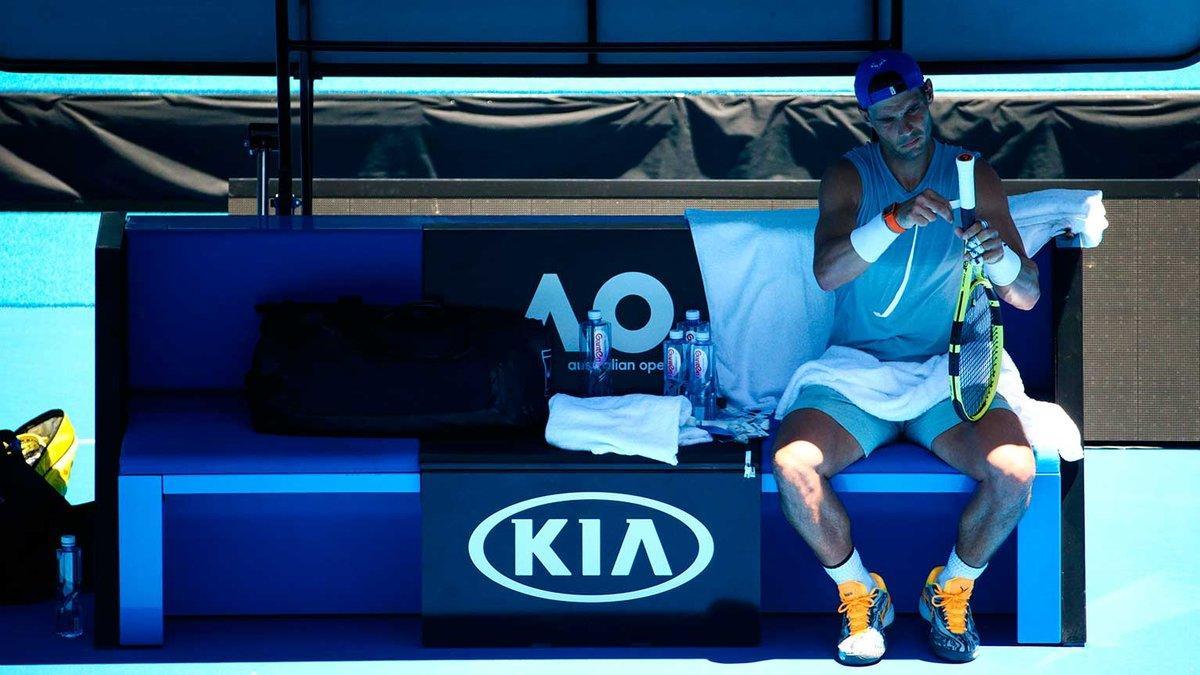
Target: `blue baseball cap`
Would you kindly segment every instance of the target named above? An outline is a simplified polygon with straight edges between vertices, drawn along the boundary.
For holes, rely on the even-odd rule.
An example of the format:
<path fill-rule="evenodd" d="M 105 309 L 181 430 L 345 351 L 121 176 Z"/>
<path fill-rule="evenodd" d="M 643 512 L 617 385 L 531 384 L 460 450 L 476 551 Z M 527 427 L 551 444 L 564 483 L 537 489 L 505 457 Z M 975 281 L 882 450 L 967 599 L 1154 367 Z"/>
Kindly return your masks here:
<path fill-rule="evenodd" d="M 864 109 L 910 89 L 917 89 L 924 85 L 924 77 L 917 62 L 909 54 L 895 50 L 881 50 L 870 55 L 858 65 L 855 77 L 855 92 L 859 105 Z M 896 84 L 869 89 L 871 82 L 881 74 L 894 74 L 903 83 L 903 87 Z"/>

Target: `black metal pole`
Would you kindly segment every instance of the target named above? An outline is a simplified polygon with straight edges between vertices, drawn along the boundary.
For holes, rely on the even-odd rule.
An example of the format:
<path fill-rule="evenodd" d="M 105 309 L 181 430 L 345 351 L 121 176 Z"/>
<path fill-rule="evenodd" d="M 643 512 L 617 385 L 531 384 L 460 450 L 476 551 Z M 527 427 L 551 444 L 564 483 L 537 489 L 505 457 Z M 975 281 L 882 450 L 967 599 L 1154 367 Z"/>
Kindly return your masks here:
<path fill-rule="evenodd" d="M 588 42 L 593 48 L 598 42 L 598 0 L 587 0 L 587 16 Z M 596 65 L 598 62 L 598 55 L 593 49 L 588 52 L 588 61 L 589 65 Z"/>
<path fill-rule="evenodd" d="M 95 516 L 94 531 L 95 645 L 99 647 L 117 647 L 120 637 L 118 524 L 118 480 L 121 448 L 127 423 L 128 303 L 124 213 L 103 213 L 100 220 L 95 251 L 95 356 Z"/>
<path fill-rule="evenodd" d="M 903 50 L 903 0 L 892 0 L 891 5 L 891 29 L 888 41 L 889 47 L 898 50 Z"/>
<path fill-rule="evenodd" d="M 312 216 L 313 202 L 313 156 L 314 150 L 313 137 L 314 115 L 312 60 L 312 52 L 306 49 L 299 54 L 299 68 L 301 131 L 301 215 Z M 301 23 L 300 31 L 306 41 L 311 40 L 311 0 L 299 0 L 299 19 Z"/>
<path fill-rule="evenodd" d="M 1084 421 L 1083 304 L 1083 253 L 1081 248 L 1056 243 L 1052 263 L 1055 400 L 1079 427 L 1083 439 L 1087 439 Z M 1062 462 L 1061 467 L 1062 641 L 1063 645 L 1080 646 L 1086 642 L 1087 627 L 1086 620 L 1085 523 L 1084 482 L 1085 458 L 1074 462 Z"/>
<path fill-rule="evenodd" d="M 279 189 L 276 215 L 292 215 L 291 124 L 289 31 L 288 0 L 275 0 L 277 107 L 279 143 L 279 164 L 277 173 Z"/>
<path fill-rule="evenodd" d="M 256 211 L 259 216 L 270 216 L 269 197 L 269 188 L 268 165 L 270 150 L 266 148 L 258 148 L 254 152 L 257 171 L 256 202 Z"/>
<path fill-rule="evenodd" d="M 376 53 L 420 53 L 443 52 L 484 53 L 550 53 L 563 54 L 610 53 L 674 53 L 687 52 L 726 53 L 864 51 L 877 49 L 882 45 L 872 40 L 786 41 L 768 42 L 724 41 L 690 42 L 560 42 L 528 42 L 516 41 L 494 42 L 405 42 L 345 40 L 298 40 L 289 40 L 288 47 L 296 52 L 306 49 L 317 52 Z"/>

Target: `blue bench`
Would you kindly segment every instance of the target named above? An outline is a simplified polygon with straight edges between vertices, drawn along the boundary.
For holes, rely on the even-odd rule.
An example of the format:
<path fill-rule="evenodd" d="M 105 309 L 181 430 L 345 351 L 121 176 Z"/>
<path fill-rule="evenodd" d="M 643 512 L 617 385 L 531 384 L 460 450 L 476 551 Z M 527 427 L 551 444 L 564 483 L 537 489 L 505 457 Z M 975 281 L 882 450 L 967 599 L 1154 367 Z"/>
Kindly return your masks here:
<path fill-rule="evenodd" d="M 146 395 L 133 401 L 121 459 L 119 482 L 120 612 L 120 642 L 125 645 L 157 645 L 163 642 L 164 596 L 164 499 L 192 495 L 251 495 L 392 494 L 402 498 L 404 508 L 396 509 L 397 528 L 386 533 L 396 550 L 383 569 L 358 569 L 365 574 L 393 578 L 393 572 L 412 574 L 419 566 L 419 481 L 416 439 L 327 438 L 257 434 L 252 428 L 244 402 L 237 395 Z M 288 558 L 303 548 L 293 539 L 281 543 Z M 326 588 L 326 595 L 336 595 L 337 588 Z M 308 609 L 322 610 L 320 602 Z"/>
<path fill-rule="evenodd" d="M 126 297 L 113 296 L 98 278 L 98 323 L 110 316 L 125 317 L 127 335 L 113 334 L 127 362 L 125 388 L 109 390 L 119 401 L 122 424 L 100 429 L 98 438 L 120 448 L 114 464 L 98 463 L 111 469 L 117 518 L 119 643 L 129 645 L 161 644 L 164 614 L 413 613 L 419 612 L 419 478 L 416 441 L 405 439 L 325 438 L 259 435 L 252 431 L 239 389 L 258 331 L 254 303 L 287 298 L 330 300 L 349 293 L 363 294 L 369 302 L 407 302 L 420 296 L 422 228 L 427 219 L 385 219 L 325 218 L 319 231 L 268 230 L 255 218 L 131 218 L 127 229 L 110 220 L 100 234 L 121 257 L 98 262 L 98 277 L 120 274 Z M 854 517 L 858 509 L 878 517 L 855 518 L 867 550 L 910 547 L 884 563 L 885 576 L 915 585 L 911 598 L 896 597 L 899 609 L 915 607 L 916 583 L 949 552 L 957 513 L 975 484 L 920 448 L 894 443 L 849 468 L 833 482 Z M 1033 504 L 1012 542 L 999 553 L 978 596 L 978 611 L 1016 612 L 1019 642 L 1058 643 L 1061 639 L 1060 475 L 1057 457 L 1039 452 Z M 834 598 L 814 559 L 782 517 L 771 471 L 769 439 L 763 452 L 763 610 L 769 612 L 830 611 Z M 1043 302 L 1033 312 L 1007 312 L 1010 349 L 1031 390 L 1045 398 L 1053 388 L 1051 303 Z M 893 528 L 876 524 L 908 512 L 931 523 L 898 544 Z M 356 575 L 335 575 L 340 555 L 355 555 Z M 1044 298 L 1049 298 L 1049 254 L 1042 254 Z M 921 495 L 898 509 L 895 495 Z M 98 362 L 98 382 L 106 383 L 105 369 Z M 286 565 L 268 559 L 280 554 Z"/>

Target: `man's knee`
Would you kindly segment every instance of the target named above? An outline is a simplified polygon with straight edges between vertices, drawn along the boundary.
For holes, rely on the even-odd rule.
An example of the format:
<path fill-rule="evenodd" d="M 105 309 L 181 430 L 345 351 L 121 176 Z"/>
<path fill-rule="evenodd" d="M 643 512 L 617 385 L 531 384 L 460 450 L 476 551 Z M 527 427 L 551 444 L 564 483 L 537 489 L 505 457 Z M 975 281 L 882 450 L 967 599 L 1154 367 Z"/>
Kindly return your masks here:
<path fill-rule="evenodd" d="M 986 479 L 991 489 L 1013 500 L 1022 502 L 1028 498 L 1036 473 L 1036 461 L 1030 446 L 1015 444 L 1004 444 L 994 448 L 987 456 Z"/>
<path fill-rule="evenodd" d="M 816 487 L 822 477 L 821 471 L 825 461 L 825 455 L 818 446 L 808 440 L 796 440 L 785 443 L 776 449 L 773 456 L 776 478 L 795 486 L 803 491 Z"/>

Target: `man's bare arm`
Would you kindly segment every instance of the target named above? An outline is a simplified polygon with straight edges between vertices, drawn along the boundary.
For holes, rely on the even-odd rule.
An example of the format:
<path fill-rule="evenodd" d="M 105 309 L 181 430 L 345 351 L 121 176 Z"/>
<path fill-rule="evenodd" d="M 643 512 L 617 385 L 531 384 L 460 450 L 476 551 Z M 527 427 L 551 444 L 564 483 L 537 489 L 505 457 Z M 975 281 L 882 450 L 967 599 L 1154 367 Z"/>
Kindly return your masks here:
<path fill-rule="evenodd" d="M 822 180 L 820 194 L 820 214 L 815 237 L 814 274 L 822 290 L 833 290 L 852 281 L 865 271 L 899 233 L 912 227 L 925 226 L 939 217 L 949 221 L 953 214 L 949 202 L 935 191 L 928 189 L 908 200 L 897 205 L 894 225 L 899 227 L 898 232 L 885 225 L 882 216 L 856 229 L 857 214 L 862 192 L 861 181 L 856 170 L 848 160 L 843 159 L 833 165 Z M 866 258 L 860 245 L 864 245 L 868 253 Z"/>
<path fill-rule="evenodd" d="M 1020 271 L 1015 279 L 1007 285 L 996 285 L 997 294 L 1010 305 L 1025 310 L 1032 308 L 1039 299 L 1040 293 L 1037 264 L 1029 259 L 1010 213 L 1007 198 L 1000 179 L 992 167 L 985 162 L 976 160 L 975 165 L 976 197 L 977 201 L 976 213 L 978 219 L 988 221 L 989 226 L 987 230 L 977 226 L 970 227 L 962 235 L 966 240 L 975 235 L 983 247 L 983 262 L 994 264 L 1000 261 L 1004 254 L 1001 241 L 1020 257 Z"/>
<path fill-rule="evenodd" d="M 851 244 L 850 235 L 856 225 L 857 214 L 862 192 L 861 179 L 850 161 L 843 158 L 830 167 L 822 178 L 819 190 L 819 217 L 815 232 L 813 271 L 818 283 L 823 290 L 831 291 L 851 281 L 860 275 L 869 267 L 869 263 L 856 253 Z"/>

